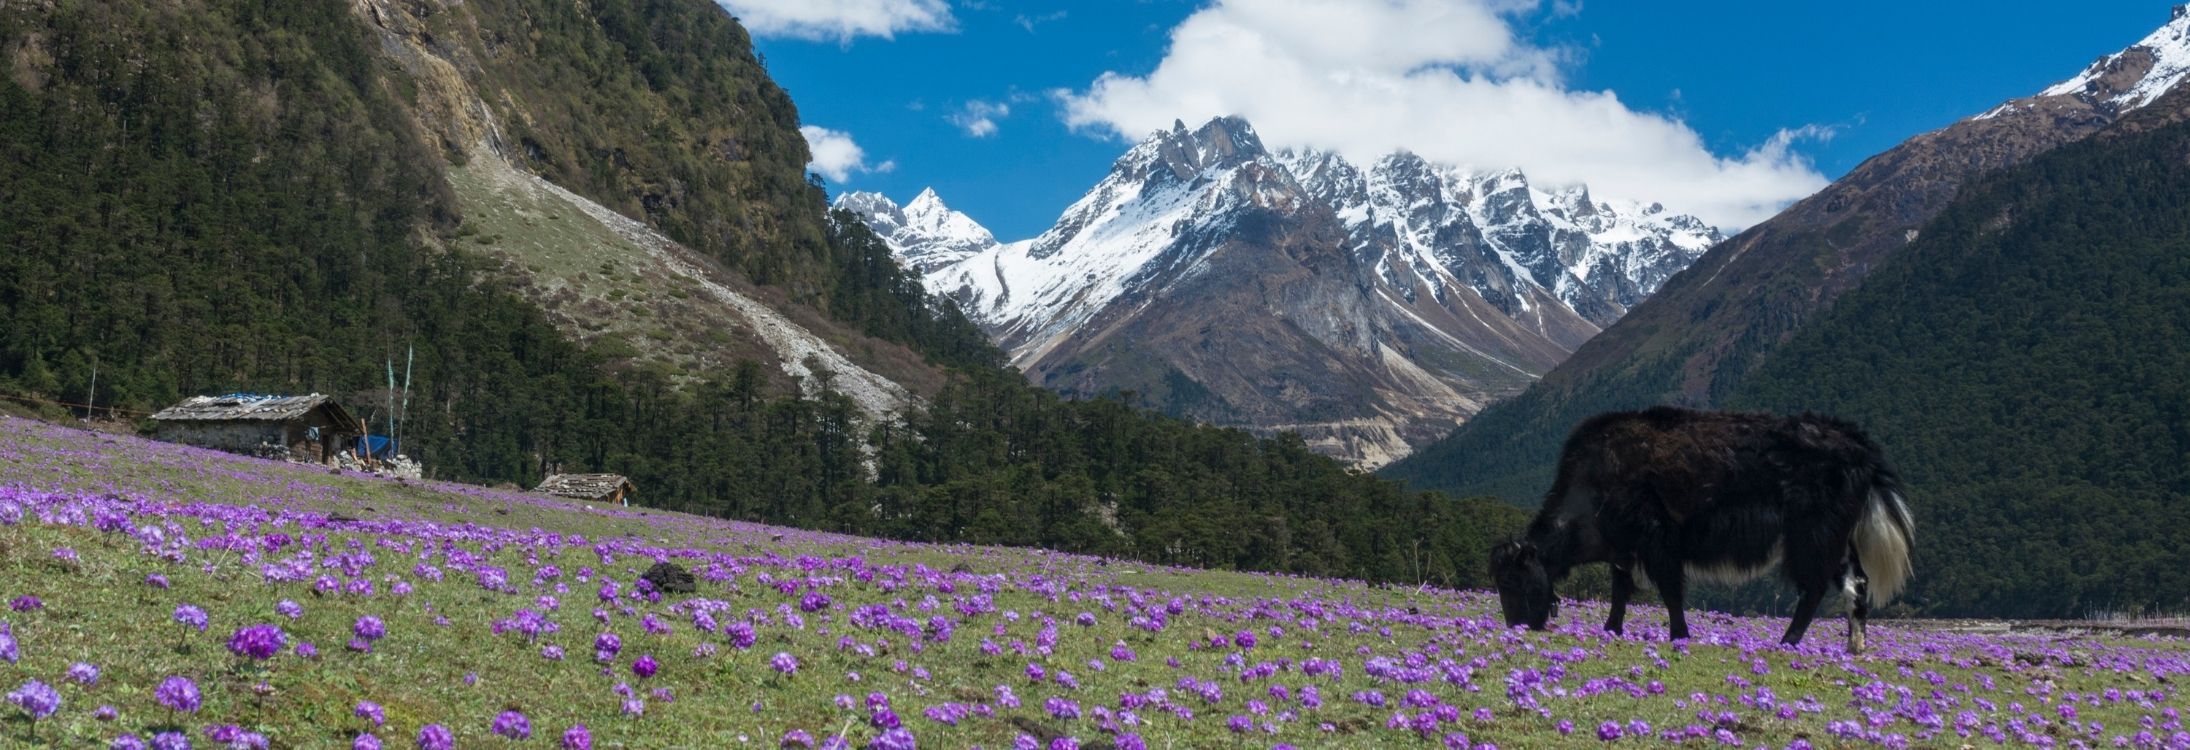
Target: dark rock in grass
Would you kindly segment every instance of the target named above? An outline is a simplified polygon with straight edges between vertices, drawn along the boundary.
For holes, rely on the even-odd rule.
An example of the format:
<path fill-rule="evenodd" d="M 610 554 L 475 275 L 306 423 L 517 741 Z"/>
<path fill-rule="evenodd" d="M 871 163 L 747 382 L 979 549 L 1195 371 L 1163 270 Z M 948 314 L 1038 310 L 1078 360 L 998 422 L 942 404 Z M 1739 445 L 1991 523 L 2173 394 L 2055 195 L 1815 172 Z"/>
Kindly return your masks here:
<path fill-rule="evenodd" d="M 961 560 L 950 568 L 951 573 L 961 574 L 972 573 L 974 569 L 967 563 Z"/>
<path fill-rule="evenodd" d="M 664 593 L 695 593 L 696 583 L 693 574 L 683 567 L 671 562 L 658 562 L 641 575 L 641 579 L 652 585 L 655 589 Z"/>

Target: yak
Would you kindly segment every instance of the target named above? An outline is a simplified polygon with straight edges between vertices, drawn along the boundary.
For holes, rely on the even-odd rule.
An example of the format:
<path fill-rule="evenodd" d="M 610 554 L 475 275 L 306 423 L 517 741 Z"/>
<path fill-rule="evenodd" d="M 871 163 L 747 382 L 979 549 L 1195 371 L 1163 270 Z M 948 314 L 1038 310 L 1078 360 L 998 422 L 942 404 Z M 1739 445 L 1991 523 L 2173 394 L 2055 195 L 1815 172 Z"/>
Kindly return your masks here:
<path fill-rule="evenodd" d="M 1690 637 L 1683 602 L 1689 577 L 1737 584 L 1778 568 L 1801 594 L 1782 643 L 1800 643 L 1826 593 L 1837 583 L 1849 599 L 1848 651 L 1861 653 L 1869 611 L 1890 601 L 1912 575 L 1913 523 L 1899 479 L 1876 443 L 1848 421 L 1807 413 L 1798 416 L 1702 411 L 1662 406 L 1643 410 L 1600 414 L 1578 425 L 1565 443 L 1553 485 L 1523 537 L 1494 546 L 1488 560 L 1507 624 L 1544 630 L 1555 609 L 1554 586 L 1579 565 L 1602 562 L 1610 565 L 1612 583 L 1608 631 L 1621 634 L 1638 567 L 1660 594 L 1668 610 L 1670 639 Z"/>

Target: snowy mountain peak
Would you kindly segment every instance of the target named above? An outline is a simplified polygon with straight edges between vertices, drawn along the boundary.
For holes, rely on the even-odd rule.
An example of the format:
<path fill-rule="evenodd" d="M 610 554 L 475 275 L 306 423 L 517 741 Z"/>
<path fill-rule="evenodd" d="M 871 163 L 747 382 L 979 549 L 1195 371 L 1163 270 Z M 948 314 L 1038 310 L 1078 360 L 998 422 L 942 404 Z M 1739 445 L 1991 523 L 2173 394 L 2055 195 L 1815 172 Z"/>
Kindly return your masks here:
<path fill-rule="evenodd" d="M 2104 106 L 2109 114 L 2116 116 L 2148 105 L 2190 77 L 2190 7 L 2178 5 L 2172 9 L 2170 21 L 2133 45 L 2097 60 L 2079 74 L 2042 91 L 2035 98 L 2073 96 Z M 2009 111 L 2029 106 L 2027 99 L 2004 104 L 1972 119 L 1989 119 Z"/>
<path fill-rule="evenodd" d="M 877 233 L 887 235 L 905 222 L 902 211 L 896 203 L 883 194 L 872 192 L 855 191 L 841 194 L 833 204 L 834 208 L 851 211 L 862 216 Z"/>
<path fill-rule="evenodd" d="M 1268 154 L 1251 124 L 1235 115 L 1215 118 L 1189 133 L 1182 121 L 1175 121 L 1172 130 L 1153 133 L 1129 151 L 1114 164 L 1113 173 L 1136 179 L 1163 177 L 1184 181 L 1191 180 L 1204 171 L 1213 168 L 1227 168 L 1263 157 Z"/>
<path fill-rule="evenodd" d="M 879 193 L 853 192 L 840 195 L 833 206 L 860 215 L 872 230 L 886 241 L 900 260 L 923 274 L 982 251 L 998 244 L 992 233 L 969 216 L 949 208 L 933 189 L 928 188 L 902 207 Z"/>
<path fill-rule="evenodd" d="M 944 205 L 940 197 L 932 187 L 923 189 L 905 208 L 909 211 L 931 212 L 939 210 L 949 210 Z"/>

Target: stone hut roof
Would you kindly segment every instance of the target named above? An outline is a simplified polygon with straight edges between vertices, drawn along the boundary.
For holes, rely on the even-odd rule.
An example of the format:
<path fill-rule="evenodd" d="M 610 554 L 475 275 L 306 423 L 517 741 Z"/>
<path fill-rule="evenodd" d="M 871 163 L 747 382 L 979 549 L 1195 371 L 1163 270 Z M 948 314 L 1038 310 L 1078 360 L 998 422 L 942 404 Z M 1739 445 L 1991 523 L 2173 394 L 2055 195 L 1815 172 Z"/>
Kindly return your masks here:
<path fill-rule="evenodd" d="M 611 496 L 621 488 L 626 494 L 635 492 L 635 486 L 625 476 L 614 474 L 559 474 L 550 476 L 533 491 L 556 496 L 587 500 L 598 500 Z"/>
<path fill-rule="evenodd" d="M 362 425 L 329 396 L 314 393 L 302 396 L 278 396 L 247 394 L 234 394 L 223 396 L 196 396 L 157 412 L 150 417 L 156 421 L 175 422 L 198 421 L 211 422 L 234 421 L 257 422 L 283 422 L 302 418 L 316 409 L 327 408 L 329 420 L 343 431 L 362 432 Z"/>

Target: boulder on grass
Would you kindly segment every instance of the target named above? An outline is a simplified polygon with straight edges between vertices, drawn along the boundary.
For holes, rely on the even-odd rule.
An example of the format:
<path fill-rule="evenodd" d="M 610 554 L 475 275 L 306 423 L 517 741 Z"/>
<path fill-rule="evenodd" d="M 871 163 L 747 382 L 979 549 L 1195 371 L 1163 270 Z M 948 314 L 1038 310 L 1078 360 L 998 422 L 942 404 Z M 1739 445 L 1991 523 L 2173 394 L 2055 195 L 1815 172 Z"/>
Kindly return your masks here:
<path fill-rule="evenodd" d="M 680 593 L 687 594 L 696 592 L 696 583 L 693 574 L 683 567 L 671 562 L 664 561 L 655 564 L 642 574 L 641 579 L 647 582 L 657 590 L 667 594 Z"/>

